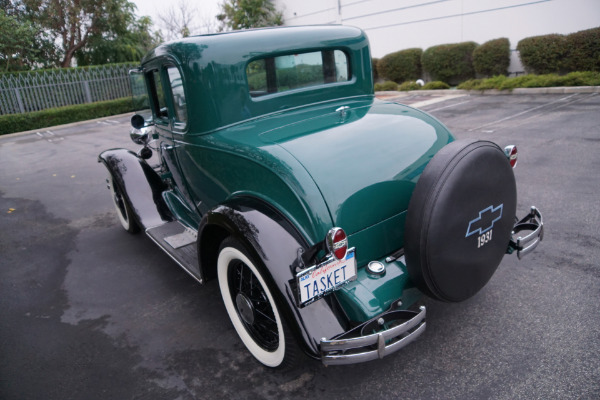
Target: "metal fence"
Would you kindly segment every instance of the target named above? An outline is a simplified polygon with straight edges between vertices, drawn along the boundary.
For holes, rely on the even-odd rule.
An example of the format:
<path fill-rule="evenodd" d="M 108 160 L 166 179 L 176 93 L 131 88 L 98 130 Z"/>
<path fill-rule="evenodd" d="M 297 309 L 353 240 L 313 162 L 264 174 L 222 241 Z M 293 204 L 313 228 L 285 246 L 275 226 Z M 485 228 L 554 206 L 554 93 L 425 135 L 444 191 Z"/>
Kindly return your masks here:
<path fill-rule="evenodd" d="M 0 115 L 38 111 L 43 109 L 110 100 L 131 96 L 131 90 L 127 71 L 136 66 L 132 64 L 121 64 L 86 68 L 80 68 L 49 70 L 16 74 L 7 74 L 0 76 Z"/>

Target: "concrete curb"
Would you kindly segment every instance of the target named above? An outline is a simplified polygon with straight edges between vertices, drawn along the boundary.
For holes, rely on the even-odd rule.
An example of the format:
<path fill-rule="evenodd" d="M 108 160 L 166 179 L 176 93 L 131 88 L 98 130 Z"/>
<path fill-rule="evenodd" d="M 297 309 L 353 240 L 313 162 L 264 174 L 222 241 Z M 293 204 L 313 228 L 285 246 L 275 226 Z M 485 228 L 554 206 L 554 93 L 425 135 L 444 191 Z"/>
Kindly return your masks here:
<path fill-rule="evenodd" d="M 552 87 L 530 88 L 518 88 L 511 90 L 497 90 L 495 89 L 479 91 L 481 90 L 464 90 L 454 89 L 432 90 L 397 91 L 381 91 L 375 92 L 376 96 L 382 96 L 386 97 L 406 95 L 416 95 L 420 94 L 425 95 L 447 95 L 451 94 L 456 95 L 517 95 L 552 94 L 594 93 L 600 93 L 600 86 L 580 86 L 576 87 Z"/>

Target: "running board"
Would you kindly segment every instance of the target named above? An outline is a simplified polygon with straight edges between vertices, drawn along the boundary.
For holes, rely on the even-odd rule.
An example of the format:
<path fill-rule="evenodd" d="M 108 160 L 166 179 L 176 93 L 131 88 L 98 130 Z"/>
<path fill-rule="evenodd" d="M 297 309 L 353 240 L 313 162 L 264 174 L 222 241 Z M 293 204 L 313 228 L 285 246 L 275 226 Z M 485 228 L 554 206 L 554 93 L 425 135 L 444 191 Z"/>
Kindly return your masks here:
<path fill-rule="evenodd" d="M 146 230 L 146 234 L 166 253 L 181 267 L 190 275 L 202 284 L 203 282 L 198 270 L 198 257 L 196 244 L 197 232 L 184 226 L 177 221 L 172 221 Z"/>

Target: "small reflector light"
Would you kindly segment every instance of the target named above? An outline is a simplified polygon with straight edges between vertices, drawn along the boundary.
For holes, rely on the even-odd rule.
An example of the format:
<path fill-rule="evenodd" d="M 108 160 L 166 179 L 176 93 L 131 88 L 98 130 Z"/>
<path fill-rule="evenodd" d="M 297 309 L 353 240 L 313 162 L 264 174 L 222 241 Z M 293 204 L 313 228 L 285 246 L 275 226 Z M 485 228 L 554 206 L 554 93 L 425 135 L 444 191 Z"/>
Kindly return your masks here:
<path fill-rule="evenodd" d="M 345 259 L 348 247 L 348 243 L 347 236 L 344 231 L 340 228 L 332 228 L 327 234 L 326 239 L 326 243 L 328 251 L 337 259 L 340 260 Z"/>
<path fill-rule="evenodd" d="M 517 147 L 514 145 L 508 145 L 510 146 L 506 146 L 504 150 L 505 154 L 507 157 L 512 168 L 514 168 L 517 164 L 518 154 Z"/>

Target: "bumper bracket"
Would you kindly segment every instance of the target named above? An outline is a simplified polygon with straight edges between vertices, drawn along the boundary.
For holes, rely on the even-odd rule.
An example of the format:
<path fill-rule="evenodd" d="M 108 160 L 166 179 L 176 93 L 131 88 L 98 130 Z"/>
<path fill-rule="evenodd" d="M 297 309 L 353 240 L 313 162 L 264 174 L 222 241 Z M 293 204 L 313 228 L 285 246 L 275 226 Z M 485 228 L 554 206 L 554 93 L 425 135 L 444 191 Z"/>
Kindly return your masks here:
<path fill-rule="evenodd" d="M 426 325 L 425 319 L 427 310 L 422 305 L 419 311 L 397 310 L 388 311 L 371 320 L 364 323 L 333 340 L 322 339 L 320 345 L 323 365 L 338 365 L 358 363 L 378 359 L 395 352 L 406 346 L 417 338 L 424 332 Z"/>

